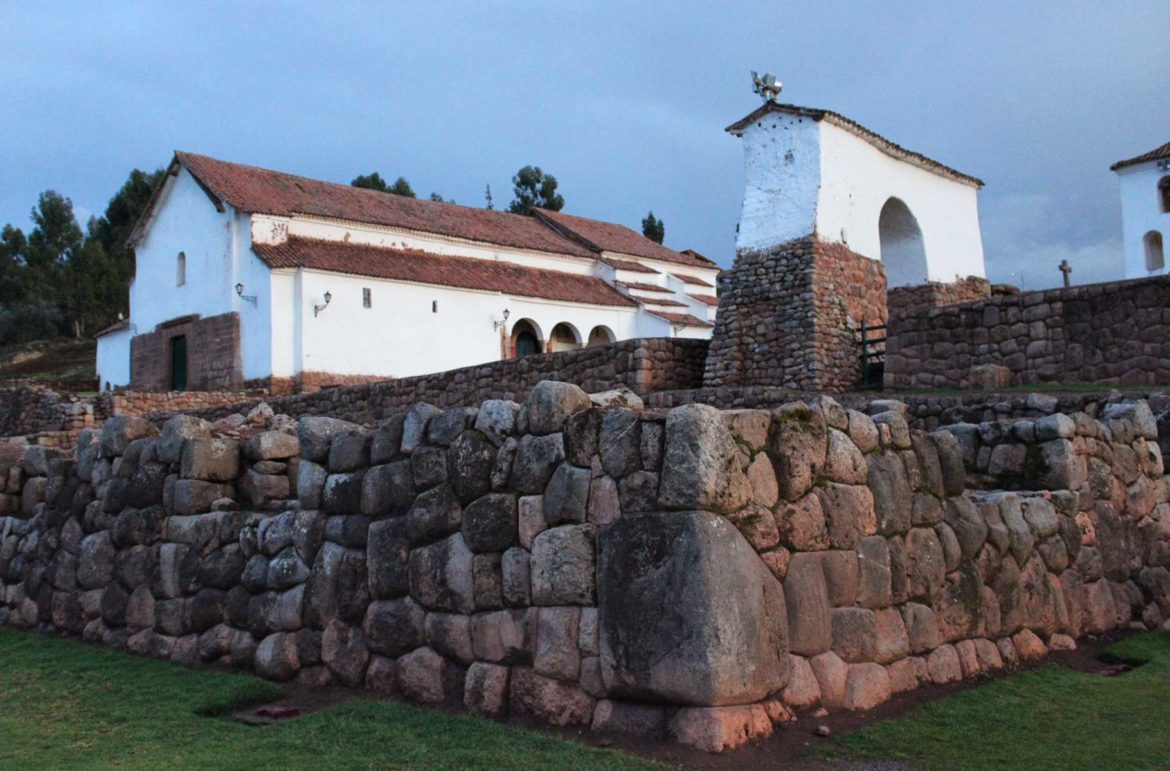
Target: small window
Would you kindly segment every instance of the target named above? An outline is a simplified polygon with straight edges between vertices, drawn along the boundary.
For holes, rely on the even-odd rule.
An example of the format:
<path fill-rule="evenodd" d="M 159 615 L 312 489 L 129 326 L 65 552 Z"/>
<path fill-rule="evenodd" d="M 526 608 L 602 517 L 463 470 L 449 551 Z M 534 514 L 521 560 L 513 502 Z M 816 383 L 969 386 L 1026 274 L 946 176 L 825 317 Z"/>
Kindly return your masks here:
<path fill-rule="evenodd" d="M 176 286 L 184 286 L 186 282 L 186 257 L 185 252 L 178 252 L 176 271 Z"/>
<path fill-rule="evenodd" d="M 1153 272 L 1162 270 L 1165 266 L 1162 236 L 1160 232 L 1152 230 L 1146 233 L 1143 239 L 1143 244 L 1145 249 L 1146 267 L 1148 271 Z"/>
<path fill-rule="evenodd" d="M 368 309 L 372 307 L 372 292 L 370 288 L 362 288 L 362 301 L 363 307 Z"/>
<path fill-rule="evenodd" d="M 1158 188 L 1161 212 L 1166 213 L 1170 213 L 1170 176 L 1166 176 L 1161 178 L 1158 184 Z"/>
<path fill-rule="evenodd" d="M 435 301 L 432 301 L 432 313 L 437 313 L 438 311 L 438 304 L 437 300 L 433 300 Z"/>

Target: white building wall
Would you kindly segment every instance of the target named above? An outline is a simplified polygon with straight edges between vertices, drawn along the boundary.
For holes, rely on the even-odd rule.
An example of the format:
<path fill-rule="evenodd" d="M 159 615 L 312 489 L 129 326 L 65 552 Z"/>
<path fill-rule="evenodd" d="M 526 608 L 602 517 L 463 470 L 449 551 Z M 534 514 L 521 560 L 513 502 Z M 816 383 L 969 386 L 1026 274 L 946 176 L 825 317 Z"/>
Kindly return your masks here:
<path fill-rule="evenodd" d="M 619 340 L 637 336 L 639 312 L 633 308 L 601 308 L 487 292 L 428 286 L 304 270 L 298 272 L 302 289 L 293 311 L 302 314 L 302 348 L 299 358 L 300 371 L 406 377 L 499 360 L 501 356 L 501 334 L 493 322 L 501 320 L 504 308 L 509 309 L 508 336 L 516 323 L 527 318 L 536 324 L 544 341 L 559 321 L 573 325 L 585 340 L 593 326 L 606 325 Z M 329 306 L 313 316 L 313 304 L 323 304 L 326 290 L 333 296 Z M 362 307 L 363 287 L 371 288 L 371 309 Z"/>
<path fill-rule="evenodd" d="M 130 341 L 132 334 L 130 328 L 106 334 L 98 338 L 97 343 L 96 367 L 100 390 L 128 385 L 130 381 Z"/>
<path fill-rule="evenodd" d="M 1152 230 L 1161 234 L 1164 250 L 1170 242 L 1170 213 L 1162 213 L 1158 185 L 1158 181 L 1170 173 L 1159 169 L 1155 161 L 1118 169 L 1122 210 L 1122 235 L 1126 279 L 1165 274 L 1167 268 L 1151 271 L 1147 269 L 1144 236 Z M 1167 261 L 1164 253 L 1164 266 Z"/>
<path fill-rule="evenodd" d="M 946 282 L 971 275 L 985 277 L 984 257 L 978 215 L 976 188 L 888 155 L 853 133 L 826 121 L 820 121 L 821 172 L 817 206 L 816 229 L 821 239 L 845 243 L 854 252 L 873 259 L 882 259 L 878 222 L 883 206 L 892 196 L 901 199 L 917 220 L 925 249 L 928 274 L 903 283 Z"/>
<path fill-rule="evenodd" d="M 779 113 L 769 113 L 742 131 L 745 169 L 745 191 L 737 236 L 737 249 L 763 249 L 812 234 L 815 228 L 818 191 L 821 183 L 820 138 L 818 123 L 810 118 Z"/>

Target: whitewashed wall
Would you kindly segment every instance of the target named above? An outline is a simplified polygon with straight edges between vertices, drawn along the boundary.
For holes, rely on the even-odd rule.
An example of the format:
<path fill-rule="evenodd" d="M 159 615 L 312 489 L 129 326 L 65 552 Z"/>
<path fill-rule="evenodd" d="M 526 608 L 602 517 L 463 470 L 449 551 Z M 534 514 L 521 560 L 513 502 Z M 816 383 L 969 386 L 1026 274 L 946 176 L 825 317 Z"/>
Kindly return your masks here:
<path fill-rule="evenodd" d="M 889 155 L 853 133 L 823 120 L 783 113 L 769 113 L 742 132 L 745 162 L 745 192 L 737 242 L 738 249 L 762 249 L 815 233 L 825 241 L 845 243 L 852 251 L 872 259 L 882 259 L 878 222 L 882 208 L 892 196 L 903 200 L 917 219 L 926 252 L 927 269 L 891 285 L 953 280 L 967 275 L 986 276 L 978 216 L 977 189 Z"/>
<path fill-rule="evenodd" d="M 132 333 L 130 328 L 109 333 L 98 338 L 97 343 L 96 368 L 100 390 L 104 390 L 108 387 L 127 386 L 130 381 L 130 340 Z"/>
<path fill-rule="evenodd" d="M 1146 265 L 1146 252 L 1143 240 L 1147 232 L 1156 231 L 1162 235 L 1164 251 L 1170 242 L 1170 213 L 1162 213 L 1157 185 L 1160 179 L 1170 173 L 1159 170 L 1155 161 L 1118 170 L 1123 220 L 1122 233 L 1126 278 L 1138 278 L 1146 276 L 1166 274 L 1166 269 L 1149 272 Z M 1170 255 L 1165 255 L 1164 264 L 1170 263 Z"/>

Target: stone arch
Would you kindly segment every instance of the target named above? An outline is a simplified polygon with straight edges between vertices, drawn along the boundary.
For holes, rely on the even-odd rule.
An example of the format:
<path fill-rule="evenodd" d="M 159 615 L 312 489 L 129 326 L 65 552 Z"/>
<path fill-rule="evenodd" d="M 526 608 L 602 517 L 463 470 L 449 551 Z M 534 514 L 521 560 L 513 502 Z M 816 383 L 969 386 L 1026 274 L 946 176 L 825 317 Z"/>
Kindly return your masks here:
<path fill-rule="evenodd" d="M 930 280 L 922 233 L 916 218 L 904 201 L 896 197 L 891 197 L 884 204 L 879 216 L 879 234 L 881 259 L 887 278 L 887 287 L 893 288 L 923 284 Z"/>
<path fill-rule="evenodd" d="M 616 341 L 616 337 L 612 330 L 604 325 L 596 325 L 590 332 L 586 346 L 591 348 L 610 344 Z"/>
<path fill-rule="evenodd" d="M 555 352 L 578 349 L 582 347 L 582 340 L 581 335 L 574 325 L 567 322 L 559 322 L 552 329 L 549 336 L 548 345 L 549 352 Z"/>
<path fill-rule="evenodd" d="M 528 318 L 518 320 L 513 326 L 510 338 L 510 347 L 511 356 L 515 358 L 530 356 L 543 352 L 544 348 L 542 331 L 535 321 Z"/>
<path fill-rule="evenodd" d="M 1146 271 L 1155 272 L 1164 269 L 1165 265 L 1165 260 L 1162 234 L 1156 230 L 1150 230 L 1143 237 L 1143 243 L 1145 254 Z"/>

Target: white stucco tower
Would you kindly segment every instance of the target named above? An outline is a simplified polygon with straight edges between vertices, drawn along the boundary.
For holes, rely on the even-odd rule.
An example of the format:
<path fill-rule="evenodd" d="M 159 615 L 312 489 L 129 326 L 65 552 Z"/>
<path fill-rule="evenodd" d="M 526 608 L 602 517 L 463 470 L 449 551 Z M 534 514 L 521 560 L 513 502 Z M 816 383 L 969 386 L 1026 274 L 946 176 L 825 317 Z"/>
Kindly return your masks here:
<path fill-rule="evenodd" d="M 1111 168 L 1119 177 L 1123 223 L 1123 246 L 1126 278 L 1136 278 L 1167 273 L 1163 239 L 1170 227 L 1170 142 L 1147 153 L 1115 163 Z"/>
<path fill-rule="evenodd" d="M 736 250 L 761 250 L 799 238 L 815 235 L 821 241 L 844 244 L 853 253 L 882 262 L 890 289 L 932 282 L 951 282 L 966 276 L 986 277 L 976 195 L 984 183 L 920 154 L 908 150 L 834 112 L 766 101 L 764 105 L 726 129 L 743 140 L 746 184 Z"/>

